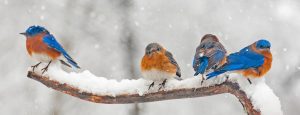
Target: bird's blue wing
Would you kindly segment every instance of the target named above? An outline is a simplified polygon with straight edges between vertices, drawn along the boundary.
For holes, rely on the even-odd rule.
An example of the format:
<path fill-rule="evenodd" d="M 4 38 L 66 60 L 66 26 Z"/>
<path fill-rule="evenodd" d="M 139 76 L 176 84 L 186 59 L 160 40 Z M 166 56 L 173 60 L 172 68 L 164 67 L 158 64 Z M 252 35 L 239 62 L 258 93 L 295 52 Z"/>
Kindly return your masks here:
<path fill-rule="evenodd" d="M 256 68 L 262 65 L 264 61 L 264 57 L 260 55 L 254 54 L 250 54 L 246 53 L 248 54 L 232 54 L 228 56 L 228 64 L 221 69 L 223 70 L 230 71 L 234 70 L 238 70 L 252 68 Z"/>
<path fill-rule="evenodd" d="M 165 54 L 173 65 L 175 65 L 177 69 L 176 75 L 179 77 L 181 77 L 181 70 L 179 66 L 173 57 L 173 55 L 168 51 L 166 51 Z"/>
<path fill-rule="evenodd" d="M 47 35 L 43 37 L 43 42 L 45 43 L 50 47 L 63 54 L 63 55 L 71 65 L 77 68 L 80 68 L 77 64 L 67 53 L 59 43 L 58 43 L 53 35 Z"/>
<path fill-rule="evenodd" d="M 223 51 L 221 50 L 217 49 L 213 51 L 212 54 L 207 55 L 209 56 L 209 63 L 207 68 L 210 69 L 221 62 L 225 56 L 226 52 L 227 51 Z"/>
<path fill-rule="evenodd" d="M 211 78 L 218 75 L 226 72 L 229 71 L 241 70 L 251 68 L 257 68 L 261 66 L 264 62 L 264 56 L 261 55 L 253 51 L 249 48 L 244 48 L 239 52 L 231 54 L 228 56 L 227 57 L 227 62 L 226 64 L 215 71 L 207 75 L 208 77 L 207 79 Z"/>

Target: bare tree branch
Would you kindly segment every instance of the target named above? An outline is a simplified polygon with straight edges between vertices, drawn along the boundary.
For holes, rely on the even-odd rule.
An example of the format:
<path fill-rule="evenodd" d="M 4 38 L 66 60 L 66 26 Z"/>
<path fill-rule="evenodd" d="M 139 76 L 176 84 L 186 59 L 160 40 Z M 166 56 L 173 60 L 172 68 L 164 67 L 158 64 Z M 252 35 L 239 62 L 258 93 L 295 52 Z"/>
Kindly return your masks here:
<path fill-rule="evenodd" d="M 83 92 L 79 89 L 71 86 L 67 84 L 62 84 L 57 81 L 44 77 L 32 72 L 28 72 L 27 78 L 28 77 L 35 80 L 40 82 L 48 87 L 52 88 L 53 89 L 64 93 L 84 100 L 96 103 L 115 104 L 141 103 L 148 102 L 168 100 L 175 99 L 202 97 L 216 95 L 218 94 L 229 93 L 233 95 L 238 98 L 248 115 L 259 115 L 261 114 L 259 110 L 254 109 L 254 108 L 251 101 L 247 96 L 244 91 L 240 90 L 240 88 L 238 84 L 227 81 L 223 83 L 212 86 L 199 88 L 195 89 L 196 88 L 186 89 L 177 89 L 166 91 L 160 91 L 152 93 L 144 94 L 145 95 L 141 96 L 138 94 L 132 94 L 116 95 L 115 97 L 106 95 L 98 95 L 87 92 Z"/>

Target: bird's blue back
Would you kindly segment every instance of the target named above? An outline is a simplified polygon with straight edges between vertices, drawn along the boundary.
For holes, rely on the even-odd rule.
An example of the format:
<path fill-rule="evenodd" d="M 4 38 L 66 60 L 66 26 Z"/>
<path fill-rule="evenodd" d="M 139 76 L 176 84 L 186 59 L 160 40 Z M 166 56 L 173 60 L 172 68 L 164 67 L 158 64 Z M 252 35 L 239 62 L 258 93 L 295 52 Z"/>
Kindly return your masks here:
<path fill-rule="evenodd" d="M 48 34 L 43 37 L 43 42 L 49 46 L 49 47 L 53 48 L 59 52 L 63 54 L 63 55 L 72 66 L 76 68 L 80 68 L 77 64 L 68 54 L 63 48 L 56 40 L 54 36 L 50 34 Z"/>
<path fill-rule="evenodd" d="M 209 79 L 213 77 L 217 76 L 228 71 L 242 70 L 244 69 L 253 68 L 257 68 L 261 66 L 264 62 L 264 56 L 256 52 L 251 49 L 251 46 L 247 46 L 249 47 L 244 48 L 238 52 L 230 54 L 231 55 L 227 56 L 227 62 L 223 66 L 219 68 L 215 71 L 206 75 L 209 77 L 206 79 Z"/>

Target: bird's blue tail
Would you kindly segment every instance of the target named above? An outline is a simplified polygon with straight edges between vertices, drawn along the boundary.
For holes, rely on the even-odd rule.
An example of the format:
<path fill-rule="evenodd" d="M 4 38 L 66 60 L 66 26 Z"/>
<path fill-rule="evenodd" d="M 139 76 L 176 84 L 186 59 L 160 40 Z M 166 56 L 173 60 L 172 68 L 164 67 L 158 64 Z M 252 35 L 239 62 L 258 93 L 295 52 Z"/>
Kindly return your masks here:
<path fill-rule="evenodd" d="M 199 74 L 204 74 L 205 71 L 208 65 L 208 58 L 206 57 L 201 57 L 200 60 L 200 64 L 195 74 L 193 75 L 196 76 Z"/>
<path fill-rule="evenodd" d="M 76 62 L 65 52 L 63 54 L 66 59 L 67 59 L 68 63 L 69 63 L 74 67 L 80 69 L 80 68 Z"/>
<path fill-rule="evenodd" d="M 220 70 L 222 71 L 215 71 L 210 73 L 206 75 L 208 77 L 205 79 L 209 79 L 217 76 L 226 72 L 225 70 Z"/>

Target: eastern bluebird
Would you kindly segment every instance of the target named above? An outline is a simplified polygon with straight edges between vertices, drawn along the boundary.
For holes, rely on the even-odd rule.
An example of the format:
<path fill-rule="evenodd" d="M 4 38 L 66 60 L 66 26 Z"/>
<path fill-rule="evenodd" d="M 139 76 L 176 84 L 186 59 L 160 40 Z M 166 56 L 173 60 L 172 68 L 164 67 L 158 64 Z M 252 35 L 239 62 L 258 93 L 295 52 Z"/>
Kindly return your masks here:
<path fill-rule="evenodd" d="M 48 70 L 48 68 L 52 61 L 58 60 L 63 64 L 68 66 L 71 67 L 69 64 L 76 68 L 80 68 L 77 64 L 67 53 L 63 48 L 56 40 L 54 36 L 47 30 L 43 27 L 39 26 L 31 26 L 23 33 L 19 33 L 21 34 L 25 36 L 26 36 L 26 47 L 29 54 L 32 58 L 37 60 L 39 63 L 33 66 L 32 65 L 33 71 L 37 67 L 43 62 L 48 63 L 48 65 L 44 68 L 42 69 L 43 73 Z M 63 60 L 66 59 L 68 63 L 67 63 Z M 63 56 L 64 58 L 61 57 Z"/>
<path fill-rule="evenodd" d="M 141 64 L 141 69 L 143 76 L 147 79 L 153 80 L 148 89 L 149 89 L 154 86 L 154 82 L 157 81 L 163 81 L 160 85 L 159 91 L 165 84 L 167 79 L 171 78 L 175 78 L 177 75 L 180 79 L 181 75 L 181 72 L 179 67 L 172 54 L 160 45 L 157 43 L 152 43 L 148 45 L 145 50 L 145 54 L 142 59 Z"/>
<path fill-rule="evenodd" d="M 206 79 L 209 79 L 218 75 L 224 73 L 228 71 L 233 71 L 239 73 L 248 78 L 249 83 L 251 84 L 251 82 L 249 78 L 252 77 L 256 78 L 261 77 L 267 73 L 270 69 L 272 64 L 272 55 L 270 51 L 270 49 L 271 45 L 269 41 L 265 40 L 260 40 L 244 48 L 238 52 L 230 54 L 231 55 L 227 56 L 226 63 L 222 66 L 213 72 L 208 74 L 208 78 Z"/>
<path fill-rule="evenodd" d="M 211 34 L 206 34 L 206 35 L 202 37 L 200 45 L 196 48 L 196 51 L 193 62 L 193 67 L 195 72 L 194 76 L 197 76 L 198 74 L 202 74 L 202 82 L 200 83 L 203 83 L 204 77 L 204 73 L 215 69 L 221 65 L 225 63 L 226 52 L 227 52 L 223 45 L 221 44 L 216 36 Z"/>

